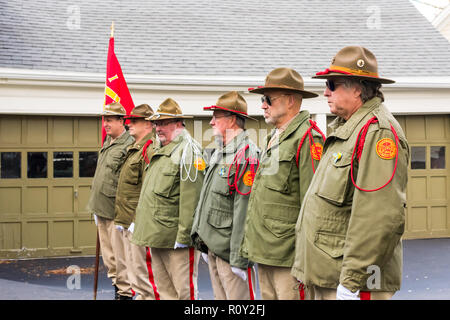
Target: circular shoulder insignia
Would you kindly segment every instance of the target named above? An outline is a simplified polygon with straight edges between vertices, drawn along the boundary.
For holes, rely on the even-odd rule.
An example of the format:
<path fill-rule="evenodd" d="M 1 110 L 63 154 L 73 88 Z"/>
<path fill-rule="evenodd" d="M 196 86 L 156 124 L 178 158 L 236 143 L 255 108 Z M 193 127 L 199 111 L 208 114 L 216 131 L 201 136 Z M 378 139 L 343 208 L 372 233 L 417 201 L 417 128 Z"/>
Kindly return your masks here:
<path fill-rule="evenodd" d="M 315 143 L 311 146 L 310 151 L 311 149 L 311 154 L 314 160 L 320 160 L 322 155 L 323 148 L 322 144 L 318 143 Z"/>
<path fill-rule="evenodd" d="M 197 158 L 194 162 L 194 166 L 197 170 L 201 171 L 205 170 L 206 166 L 206 165 L 205 161 L 201 158 Z"/>
<path fill-rule="evenodd" d="M 252 186 L 255 177 L 255 173 L 251 171 L 246 171 L 243 178 L 243 183 L 247 186 Z"/>
<path fill-rule="evenodd" d="M 379 157 L 387 160 L 392 159 L 396 156 L 397 152 L 397 149 L 395 144 L 393 140 L 389 138 L 384 138 L 380 140 L 379 140 L 376 145 L 376 151 Z"/>
<path fill-rule="evenodd" d="M 363 59 L 359 59 L 357 62 L 357 66 L 361 68 L 365 65 L 365 61 Z"/>

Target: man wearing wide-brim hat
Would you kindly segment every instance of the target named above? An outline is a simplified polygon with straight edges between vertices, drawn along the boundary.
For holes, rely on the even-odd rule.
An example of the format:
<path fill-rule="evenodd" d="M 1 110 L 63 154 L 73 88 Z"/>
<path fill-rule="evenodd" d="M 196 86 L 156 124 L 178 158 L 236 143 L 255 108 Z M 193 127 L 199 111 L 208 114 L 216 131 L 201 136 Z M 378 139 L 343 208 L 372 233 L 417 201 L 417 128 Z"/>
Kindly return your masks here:
<path fill-rule="evenodd" d="M 92 182 L 90 198 L 87 207 L 88 212 L 94 215 L 98 230 L 102 257 L 104 263 L 107 269 L 107 274 L 115 288 L 115 299 L 122 299 L 131 298 L 131 288 L 129 282 L 126 277 L 118 277 L 116 266 L 116 256 L 124 256 L 123 247 L 118 247 L 114 245 L 113 240 L 116 236 L 120 236 L 119 231 L 114 227 L 116 192 L 121 166 L 126 157 L 128 147 L 134 142 L 134 138 L 128 134 L 124 126 L 124 116 L 126 116 L 126 110 L 118 101 L 105 106 L 101 116 L 103 116 L 103 123 L 107 136 L 102 148 L 99 153 L 95 174 Z"/>
<path fill-rule="evenodd" d="M 184 119 L 193 118 L 183 114 L 176 100 L 169 98 L 162 102 L 155 114 L 148 118 L 154 125 L 158 140 L 155 152 L 150 156 L 136 211 L 136 219 L 132 242 L 138 245 L 150 248 L 149 254 L 152 259 L 147 261 L 151 268 L 157 290 L 155 299 L 195 299 L 197 295 L 197 281 L 199 253 L 193 246 L 190 236 L 194 212 L 199 196 L 206 166 L 203 155 L 201 145 L 192 138 L 184 126 Z"/>
<path fill-rule="evenodd" d="M 155 298 L 153 285 L 150 280 L 149 271 L 147 268 L 146 248 L 131 243 L 131 239 L 134 228 L 135 213 L 139 198 L 145 171 L 144 170 L 149 163 L 149 159 L 154 151 L 154 142 L 155 140 L 152 123 L 146 119 L 154 114 L 152 108 L 147 104 L 142 104 L 135 107 L 125 119 L 129 119 L 129 134 L 135 139 L 135 143 L 128 147 L 126 158 L 121 168 L 118 182 L 115 206 L 115 226 L 120 232 L 114 235 L 122 235 L 114 237 L 115 247 L 123 247 L 124 256 L 116 256 L 117 277 L 121 277 L 128 278 L 131 288 L 135 293 L 135 300 L 154 300 Z"/>
<path fill-rule="evenodd" d="M 315 299 L 389 299 L 400 287 L 402 270 L 402 250 L 401 237 L 404 231 L 407 175 L 409 148 L 402 128 L 383 103 L 384 99 L 380 85 L 395 82 L 379 76 L 377 60 L 372 52 L 361 46 L 349 46 L 340 50 L 333 59 L 329 68 L 316 74 L 315 78 L 326 79 L 325 95 L 331 112 L 338 117 L 329 125 L 332 131 L 327 140 L 320 165 L 316 172 L 303 202 L 296 231 L 296 254 L 292 274 L 306 285 L 314 287 Z"/>
<path fill-rule="evenodd" d="M 311 129 L 310 115 L 308 111 L 300 111 L 303 99 L 316 97 L 317 94 L 305 90 L 302 76 L 296 71 L 289 68 L 278 68 L 271 71 L 266 78 L 265 85 L 254 89 L 248 89 L 253 93 L 262 94 L 261 105 L 266 123 L 270 124 L 275 127 L 267 137 L 261 157 L 259 168 L 256 173 L 249 201 L 241 252 L 243 256 L 258 264 L 258 273 L 262 299 L 281 300 L 299 299 L 304 297 L 304 293 L 299 286 L 297 281 L 290 273 L 294 258 L 294 247 L 295 239 L 294 230 L 302 201 L 313 175 L 314 170 L 318 165 L 323 144 L 323 139 L 321 135 Z"/>
<path fill-rule="evenodd" d="M 245 128 L 245 119 L 253 119 L 247 115 L 247 104 L 244 98 L 236 91 L 231 91 L 220 96 L 215 105 L 203 108 L 213 113 L 210 123 L 218 145 L 211 156 L 195 214 L 191 235 L 196 248 L 200 250 L 205 260 L 208 264 L 215 300 L 245 300 L 254 299 L 254 273 L 246 258 L 242 257 L 239 251 L 242 240 L 249 196 L 251 192 L 254 177 L 259 161 L 259 150 L 255 143 L 251 140 Z"/>

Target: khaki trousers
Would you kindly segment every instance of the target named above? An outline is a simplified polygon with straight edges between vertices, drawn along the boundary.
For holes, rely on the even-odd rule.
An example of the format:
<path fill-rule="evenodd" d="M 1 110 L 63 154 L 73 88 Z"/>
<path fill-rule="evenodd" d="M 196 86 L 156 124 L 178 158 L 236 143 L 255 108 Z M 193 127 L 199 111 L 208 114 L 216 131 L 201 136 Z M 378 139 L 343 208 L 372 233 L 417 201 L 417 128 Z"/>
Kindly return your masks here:
<path fill-rule="evenodd" d="M 151 283 L 153 275 L 149 271 L 147 263 L 150 258 L 147 254 L 146 247 L 138 246 L 131 242 L 132 234 L 129 230 L 123 230 L 123 239 L 126 255 L 126 265 L 128 273 L 128 277 L 131 288 L 135 291 L 136 295 L 135 300 L 155 300 L 154 288 Z"/>
<path fill-rule="evenodd" d="M 251 274 L 252 278 L 245 281 L 243 279 L 232 272 L 230 264 L 213 253 L 214 252 L 208 251 L 208 267 L 215 300 L 250 300 L 251 296 L 254 299 L 255 294 L 254 289 L 255 277 L 253 267 L 251 270 Z M 246 269 L 247 276 L 248 278 L 248 273 Z"/>
<path fill-rule="evenodd" d="M 151 248 L 151 267 L 154 277 L 156 286 L 161 300 L 195 300 L 198 296 L 198 288 L 197 284 L 198 272 L 198 267 L 200 252 L 192 248 L 180 248 L 176 249 L 156 248 Z"/>
<path fill-rule="evenodd" d="M 112 239 L 112 243 L 114 255 L 116 266 L 116 285 L 118 289 L 118 293 L 123 296 L 133 297 L 132 294 L 130 282 L 128 276 L 127 261 L 126 257 L 125 242 L 126 242 L 124 234 L 125 231 L 121 231 L 117 230 L 113 223 Z"/>
<path fill-rule="evenodd" d="M 312 286 L 314 287 L 314 299 L 317 300 L 336 300 L 336 293 L 337 289 L 329 288 L 325 288 L 316 286 Z M 373 292 L 369 292 L 369 294 L 365 296 L 367 300 L 387 300 L 391 299 L 395 292 L 387 292 L 371 291 Z"/>
<path fill-rule="evenodd" d="M 300 292 L 298 282 L 291 274 L 291 268 L 289 267 L 270 266 L 268 265 L 258 264 L 258 271 L 259 283 L 261 294 L 261 298 L 264 300 L 300 300 Z"/>
<path fill-rule="evenodd" d="M 107 269 L 107 276 L 112 280 L 112 284 L 116 286 L 116 263 L 113 248 L 112 239 L 112 235 L 116 230 L 114 226 L 114 221 L 112 220 L 97 216 L 97 226 L 99 235 L 100 249 L 103 262 Z"/>

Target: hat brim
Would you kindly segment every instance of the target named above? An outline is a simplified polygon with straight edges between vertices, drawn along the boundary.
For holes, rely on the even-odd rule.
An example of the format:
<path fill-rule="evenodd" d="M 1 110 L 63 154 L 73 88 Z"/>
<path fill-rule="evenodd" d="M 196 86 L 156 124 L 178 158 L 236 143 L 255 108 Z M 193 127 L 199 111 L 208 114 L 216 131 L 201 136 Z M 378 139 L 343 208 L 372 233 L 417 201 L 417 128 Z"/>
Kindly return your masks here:
<path fill-rule="evenodd" d="M 316 75 L 311 78 L 320 79 L 324 79 L 340 77 L 345 77 L 358 79 L 370 81 L 377 82 L 384 84 L 388 84 L 395 83 L 395 81 L 390 79 L 367 76 L 348 74 L 341 73 L 335 72 L 329 72 L 329 73 L 321 75 Z"/>
<path fill-rule="evenodd" d="M 127 115 L 129 116 L 125 116 L 124 119 L 141 119 L 146 120 L 148 117 L 149 119 L 149 117 L 137 115 Z"/>
<path fill-rule="evenodd" d="M 258 120 L 242 112 L 237 112 L 239 111 L 229 109 L 222 107 L 214 105 L 211 106 L 202 108 L 205 111 L 211 110 L 210 111 L 218 110 L 230 112 L 236 115 L 241 116 L 255 121 L 259 121 Z"/>
<path fill-rule="evenodd" d="M 187 115 L 179 116 L 161 115 L 156 114 L 144 119 L 151 121 L 156 121 L 170 119 L 191 119 L 195 117 L 191 116 L 185 116 Z"/>
<path fill-rule="evenodd" d="M 108 111 L 105 111 L 101 113 L 100 116 L 114 116 L 125 117 L 126 115 L 127 114 L 116 113 Z"/>
<path fill-rule="evenodd" d="M 265 91 L 274 90 L 278 90 L 287 91 L 295 93 L 301 94 L 303 98 L 307 99 L 308 98 L 314 98 L 319 96 L 319 95 L 313 92 L 291 88 L 283 87 L 272 87 L 266 86 L 268 87 L 261 86 L 263 87 L 254 88 L 247 90 L 251 93 L 264 94 Z"/>

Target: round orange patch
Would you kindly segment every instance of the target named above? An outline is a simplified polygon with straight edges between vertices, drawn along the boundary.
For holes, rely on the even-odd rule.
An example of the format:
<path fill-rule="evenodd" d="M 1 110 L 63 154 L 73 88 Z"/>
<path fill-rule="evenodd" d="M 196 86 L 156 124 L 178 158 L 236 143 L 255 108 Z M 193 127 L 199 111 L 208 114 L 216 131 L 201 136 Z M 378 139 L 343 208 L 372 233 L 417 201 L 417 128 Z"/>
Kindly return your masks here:
<path fill-rule="evenodd" d="M 322 155 L 323 150 L 323 146 L 319 143 L 315 143 L 311 146 L 310 151 L 311 149 L 311 154 L 314 160 L 320 160 Z"/>
<path fill-rule="evenodd" d="M 388 159 L 386 160 L 392 159 L 396 156 L 397 152 L 397 149 L 395 144 L 393 140 L 389 138 L 385 138 L 380 140 L 379 140 L 376 145 L 376 151 L 379 157 L 383 159 Z"/>
<path fill-rule="evenodd" d="M 255 173 L 250 171 L 247 171 L 244 175 L 243 179 L 243 183 L 247 186 L 252 186 L 255 177 Z"/>
<path fill-rule="evenodd" d="M 206 166 L 206 165 L 205 161 L 201 158 L 199 158 L 194 161 L 194 165 L 197 170 L 201 171 L 205 170 Z"/>

